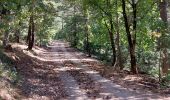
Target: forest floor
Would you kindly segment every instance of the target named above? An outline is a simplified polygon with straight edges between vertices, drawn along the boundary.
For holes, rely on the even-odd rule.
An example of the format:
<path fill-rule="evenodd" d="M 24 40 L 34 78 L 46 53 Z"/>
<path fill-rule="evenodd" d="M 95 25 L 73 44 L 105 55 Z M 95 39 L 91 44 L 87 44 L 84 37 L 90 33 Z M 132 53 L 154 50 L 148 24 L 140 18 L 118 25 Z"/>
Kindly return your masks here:
<path fill-rule="evenodd" d="M 0 99 L 9 100 L 69 100 L 170 100 L 170 95 L 169 97 L 170 92 L 169 90 L 162 92 L 158 87 L 157 82 L 154 78 L 144 75 L 132 75 L 126 71 L 119 72 L 115 72 L 112 68 L 103 64 L 99 61 L 93 58 L 88 57 L 84 54 L 73 48 L 69 47 L 68 43 L 60 41 L 54 41 L 46 48 L 35 47 L 32 51 L 26 51 L 27 46 L 22 44 L 12 44 L 13 50 L 14 51 L 5 53 L 11 58 L 12 58 L 16 65 L 16 69 L 20 77 L 19 81 L 12 87 L 13 89 L 0 88 Z M 10 84 L 9 82 L 5 84 Z"/>

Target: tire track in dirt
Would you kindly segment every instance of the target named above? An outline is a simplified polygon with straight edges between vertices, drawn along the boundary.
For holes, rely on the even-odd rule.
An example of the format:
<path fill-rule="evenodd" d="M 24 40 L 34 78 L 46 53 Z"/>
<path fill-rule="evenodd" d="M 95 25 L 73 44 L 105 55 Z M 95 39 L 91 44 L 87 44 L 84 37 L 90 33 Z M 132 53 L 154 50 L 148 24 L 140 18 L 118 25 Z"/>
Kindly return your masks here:
<path fill-rule="evenodd" d="M 97 83 L 91 79 L 88 75 L 89 74 L 84 73 L 84 71 L 80 69 L 73 68 L 69 68 L 67 71 L 69 74 L 70 72 L 70 75 L 74 77 L 74 78 L 78 83 L 79 87 L 86 92 L 86 94 L 90 99 L 94 99 L 101 98 L 99 93 L 101 92 L 99 90 L 100 84 Z"/>
<path fill-rule="evenodd" d="M 59 55 L 61 57 L 56 56 L 53 56 L 58 58 L 61 60 L 57 61 L 63 64 L 59 67 L 61 68 L 52 69 L 55 71 L 60 71 L 60 75 L 59 73 L 60 78 L 64 85 L 64 89 L 65 89 L 68 95 L 68 98 L 66 99 L 71 100 L 89 100 L 88 96 L 87 98 L 85 91 L 84 93 L 83 90 L 79 88 L 79 86 L 76 80 L 68 73 L 66 68 L 65 67 L 63 63 L 65 63 L 63 62 L 65 61 L 60 59 L 64 59 L 66 58 L 65 54 L 63 50 L 64 45 L 61 43 L 54 44 L 56 43 L 52 44 L 53 45 L 55 46 L 51 46 L 53 54 L 54 55 L 56 54 L 54 53 L 63 53 Z"/>
<path fill-rule="evenodd" d="M 70 52 L 69 49 L 71 48 L 63 48 L 63 51 L 65 51 L 65 55 L 67 56 L 67 60 L 69 60 L 74 64 L 76 64 L 76 67 L 79 68 L 83 69 L 83 70 L 91 79 L 99 84 L 101 84 L 100 93 L 100 94 L 102 98 L 100 98 L 101 100 L 105 99 L 118 100 L 116 99 L 121 100 L 132 100 L 130 99 L 137 100 L 163 100 L 161 99 L 157 96 L 152 94 L 144 94 L 138 93 L 132 90 L 128 90 L 125 88 L 121 87 L 121 86 L 116 84 L 109 80 L 100 76 L 98 72 L 94 71 L 93 71 L 89 68 L 88 67 L 89 65 L 81 63 L 82 61 L 81 57 L 75 55 L 82 55 L 80 54 L 75 54 L 75 52 L 73 51 Z M 79 59 L 78 61 L 70 60 L 72 59 Z"/>

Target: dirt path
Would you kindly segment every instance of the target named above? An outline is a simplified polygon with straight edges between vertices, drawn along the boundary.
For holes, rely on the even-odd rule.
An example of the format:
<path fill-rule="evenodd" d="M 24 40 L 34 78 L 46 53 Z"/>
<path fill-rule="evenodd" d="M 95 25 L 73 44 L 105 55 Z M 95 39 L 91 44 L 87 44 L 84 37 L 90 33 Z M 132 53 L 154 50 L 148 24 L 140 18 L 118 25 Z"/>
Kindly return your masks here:
<path fill-rule="evenodd" d="M 111 82 L 111 81 L 102 77 L 98 74 L 99 73 L 88 68 L 88 64 L 84 64 L 80 62 L 87 61 L 95 61 L 94 59 L 83 57 L 85 56 L 81 53 L 77 52 L 74 50 L 68 47 L 68 44 L 60 41 L 56 41 L 52 43 L 53 47 L 51 47 L 53 52 L 58 51 L 60 51 L 61 54 L 63 54 L 63 57 L 59 58 L 64 64 L 65 71 L 70 74 L 73 78 L 70 79 L 73 79 L 74 77 L 74 82 L 72 83 L 68 81 L 64 81 L 65 85 L 68 82 L 73 85 L 77 80 L 77 83 L 80 85 L 75 87 L 80 87 L 79 91 L 82 91 L 83 95 L 82 97 L 84 96 L 87 98 L 85 95 L 86 94 L 89 98 L 90 99 L 101 99 L 101 100 L 105 99 L 109 99 L 116 100 L 114 99 L 127 100 L 132 100 L 130 99 L 137 100 L 145 100 L 149 99 L 149 100 L 153 99 L 153 100 L 157 99 L 163 100 L 157 96 L 150 93 L 151 94 L 136 93 L 135 91 L 124 89 L 126 88 L 121 87 L 121 86 Z M 85 73 L 82 75 L 87 77 L 86 82 L 89 80 L 91 80 L 91 83 L 95 83 L 93 84 L 85 83 L 85 82 L 83 83 L 82 84 L 86 85 L 86 88 L 82 88 L 81 86 L 81 82 L 79 79 L 83 79 L 82 78 L 80 73 Z M 87 88 L 88 85 L 92 85 L 91 86 L 90 88 Z M 91 92 L 90 94 L 88 90 L 90 89 L 91 87 Z M 68 78 L 64 80 L 69 80 L 69 78 L 65 77 L 66 78 Z M 93 96 L 88 96 L 89 94 Z M 69 90 L 70 88 L 66 89 Z M 78 74 L 78 76 L 75 75 Z M 83 92 L 86 91 L 86 93 Z M 55 53 L 54 55 L 56 55 Z M 80 70 L 81 68 L 81 72 Z M 61 59 L 62 58 L 64 59 Z M 56 59 L 55 60 L 56 62 Z"/>
<path fill-rule="evenodd" d="M 23 78 L 21 79 L 23 79 L 20 83 L 19 90 L 21 91 L 21 95 L 25 94 L 24 95 L 24 96 L 19 99 L 32 100 L 168 100 L 168 98 L 162 98 L 150 93 L 144 93 L 138 92 L 138 93 L 132 90 L 128 90 L 122 87 L 103 77 L 97 72 L 93 70 L 88 67 L 90 65 L 87 63 L 82 63 L 85 62 L 89 62 L 91 61 L 99 63 L 97 60 L 90 58 L 86 57 L 84 54 L 77 51 L 69 47 L 68 43 L 67 43 L 60 41 L 53 41 L 49 47 L 51 49 L 47 50 L 35 49 L 33 50 L 35 54 L 34 55 L 28 52 L 28 53 L 21 54 L 21 51 L 18 51 L 19 57 L 21 61 L 17 64 L 21 67 L 18 68 L 19 72 Z"/>

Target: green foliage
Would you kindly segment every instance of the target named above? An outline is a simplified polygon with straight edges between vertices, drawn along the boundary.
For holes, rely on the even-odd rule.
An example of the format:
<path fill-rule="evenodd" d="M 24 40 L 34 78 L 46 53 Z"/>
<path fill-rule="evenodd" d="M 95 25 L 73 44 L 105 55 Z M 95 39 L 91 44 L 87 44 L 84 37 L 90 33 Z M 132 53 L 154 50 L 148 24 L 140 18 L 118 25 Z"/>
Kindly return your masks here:
<path fill-rule="evenodd" d="M 110 16 L 113 21 L 114 25 L 113 35 L 116 36 L 117 26 L 116 21 L 116 17 L 118 14 L 118 19 L 120 38 L 120 45 L 122 56 L 122 63 L 127 67 L 129 67 L 129 50 L 128 43 L 126 35 L 122 13 L 121 1 L 111 0 L 105 1 L 107 0 L 71 0 L 73 1 L 68 1 L 61 4 L 60 9 L 62 13 L 62 11 L 65 13 L 70 13 L 68 14 L 69 15 L 65 14 L 62 17 L 63 23 L 64 21 L 63 27 L 56 35 L 55 37 L 59 39 L 63 39 L 70 42 L 72 46 L 76 40 L 77 45 L 73 47 L 76 47 L 82 50 L 86 47 L 85 36 L 85 26 L 84 28 L 85 23 L 83 20 L 84 7 L 87 7 L 89 10 L 89 23 L 91 30 L 91 32 L 89 38 L 90 43 L 89 44 L 91 49 L 90 50 L 92 54 L 105 61 L 106 61 L 110 62 L 112 53 L 110 41 L 108 33 L 108 29 L 107 25 L 109 25 L 109 22 Z M 144 1 L 139 1 L 137 5 L 137 26 L 136 33 L 137 33 L 136 37 L 137 47 L 136 45 L 137 64 L 138 66 L 140 71 L 150 74 L 156 77 L 158 77 L 158 70 L 160 59 L 157 46 L 158 46 L 158 38 L 162 41 L 162 45 L 166 45 L 163 47 L 168 47 L 169 45 L 168 44 L 170 39 L 169 35 L 165 29 L 166 28 L 164 24 L 160 18 L 160 13 L 157 4 L 158 2 L 151 0 L 146 0 L 148 1 L 142 0 Z M 128 8 L 126 8 L 130 25 L 130 30 L 133 29 L 132 24 L 133 19 L 132 8 L 130 7 L 130 3 L 126 3 L 127 7 Z M 75 10 L 72 9 L 76 8 L 76 13 L 75 15 Z M 76 36 L 75 33 L 75 28 L 76 30 Z M 77 26 L 75 27 L 75 22 Z M 166 35 L 165 32 L 166 31 Z"/>
<path fill-rule="evenodd" d="M 161 88 L 169 88 L 170 86 L 170 74 L 167 74 L 166 76 L 161 79 Z"/>
<path fill-rule="evenodd" d="M 5 77 L 9 77 L 11 80 L 11 81 L 15 83 L 18 82 L 19 78 L 19 76 L 15 68 L 16 67 L 12 65 L 14 65 L 12 60 L 7 56 L 6 57 L 6 53 L 5 55 L 4 53 L 1 49 L 0 52 L 0 62 L 1 60 L 0 65 L 0 77 L 4 76 L 2 77 L 4 77 L 5 74 Z"/>

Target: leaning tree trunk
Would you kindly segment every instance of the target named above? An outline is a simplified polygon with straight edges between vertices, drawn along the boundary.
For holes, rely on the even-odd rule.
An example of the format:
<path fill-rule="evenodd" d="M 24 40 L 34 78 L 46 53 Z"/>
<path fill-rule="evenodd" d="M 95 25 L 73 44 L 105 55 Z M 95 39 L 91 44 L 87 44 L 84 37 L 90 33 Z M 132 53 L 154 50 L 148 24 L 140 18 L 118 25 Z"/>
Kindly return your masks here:
<path fill-rule="evenodd" d="M 111 62 L 112 66 L 115 66 L 116 60 L 116 51 L 114 38 L 113 31 L 114 31 L 113 18 L 111 9 L 112 9 L 111 1 L 109 0 L 106 1 L 107 9 L 109 12 L 108 13 L 109 27 L 105 21 L 105 24 L 108 30 L 110 40 L 112 52 L 112 61 Z"/>
<path fill-rule="evenodd" d="M 114 39 L 113 32 L 113 23 L 111 18 L 109 18 L 110 26 L 110 28 L 107 24 L 105 20 L 105 26 L 107 27 L 108 33 L 110 39 L 111 49 L 112 53 L 112 57 L 111 62 L 112 66 L 115 66 L 116 58 L 116 52 Z"/>

